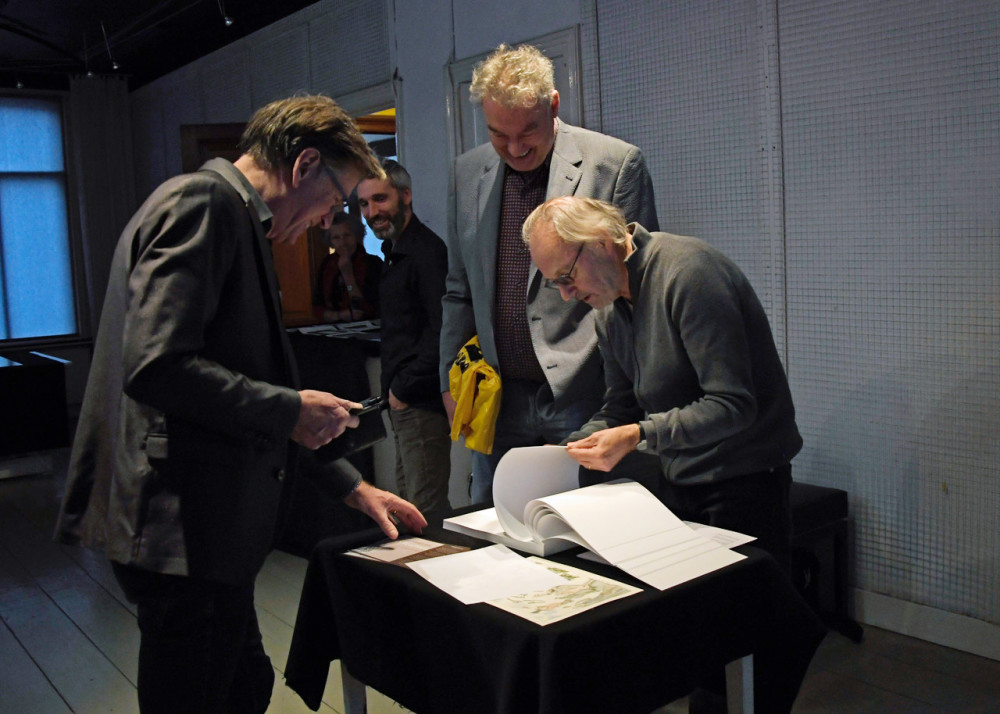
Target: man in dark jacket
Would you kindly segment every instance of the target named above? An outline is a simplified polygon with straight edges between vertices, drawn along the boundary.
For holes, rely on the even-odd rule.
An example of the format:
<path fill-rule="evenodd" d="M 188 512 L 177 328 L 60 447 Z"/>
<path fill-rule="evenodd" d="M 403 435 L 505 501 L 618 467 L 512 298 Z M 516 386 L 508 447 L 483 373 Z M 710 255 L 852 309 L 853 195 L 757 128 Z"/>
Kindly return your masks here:
<path fill-rule="evenodd" d="M 348 411 L 355 403 L 322 392 L 299 389 L 297 371 L 282 321 L 270 243 L 292 243 L 312 225 L 327 226 L 361 178 L 382 172 L 352 120 L 330 98 L 314 96 L 275 101 L 257 112 L 246 127 L 236 163 L 214 158 L 197 172 L 170 179 L 154 191 L 125 227 L 117 246 L 56 529 L 56 540 L 103 550 L 128 599 L 136 604 L 141 637 L 138 670 L 139 707 L 142 712 L 265 712 L 275 676 L 263 646 L 254 608 L 254 580 L 274 541 L 280 520 L 279 505 L 299 466 L 309 461 L 296 445 L 315 450 L 358 422 Z M 414 506 L 347 473 L 310 461 L 319 486 L 372 517 L 390 537 L 397 537 L 396 518 L 417 531 L 426 523 Z"/>
<path fill-rule="evenodd" d="M 450 431 L 438 384 L 439 345 L 442 320 L 441 299 L 444 293 L 447 268 L 447 252 L 444 242 L 413 214 L 411 177 L 402 165 L 390 159 L 382 163 L 387 178 L 362 180 L 358 188 L 358 199 L 363 214 L 372 231 L 382 240 L 385 264 L 379 289 L 382 303 L 381 334 L 382 392 L 389 402 L 396 454 L 396 475 L 399 495 L 411 501 L 433 521 L 449 509 L 448 488 L 450 469 Z"/>

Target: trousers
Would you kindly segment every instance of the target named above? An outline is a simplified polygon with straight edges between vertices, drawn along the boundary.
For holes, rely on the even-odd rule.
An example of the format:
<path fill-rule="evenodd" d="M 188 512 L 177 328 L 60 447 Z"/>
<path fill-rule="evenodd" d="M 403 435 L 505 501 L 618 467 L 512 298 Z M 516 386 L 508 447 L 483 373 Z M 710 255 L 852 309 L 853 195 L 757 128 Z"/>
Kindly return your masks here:
<path fill-rule="evenodd" d="M 230 585 L 192 578 L 158 573 L 112 562 L 114 573 L 128 600 L 137 606 L 140 641 L 138 680 L 139 711 L 143 714 L 264 714 L 268 707 L 274 682 L 274 670 L 264 650 L 255 610 L 253 585 Z"/>
<path fill-rule="evenodd" d="M 450 509 L 448 493 L 451 466 L 450 461 L 451 440 L 447 416 L 442 412 L 408 406 L 403 409 L 390 409 L 389 413 L 393 431 L 396 459 L 397 494 L 416 505 L 428 519 L 437 519 Z"/>

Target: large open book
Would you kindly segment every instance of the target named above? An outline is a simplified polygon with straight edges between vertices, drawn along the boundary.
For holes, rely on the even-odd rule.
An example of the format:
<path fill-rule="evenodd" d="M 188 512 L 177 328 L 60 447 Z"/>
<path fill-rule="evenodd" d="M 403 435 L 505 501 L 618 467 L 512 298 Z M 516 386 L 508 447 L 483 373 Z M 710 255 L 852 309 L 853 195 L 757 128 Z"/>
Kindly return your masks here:
<path fill-rule="evenodd" d="M 510 450 L 500 462 L 494 477 L 494 501 L 497 507 L 446 519 L 443 527 L 538 555 L 545 555 L 579 545 L 649 585 L 664 589 L 741 560 L 744 556 L 729 550 L 726 546 L 700 535 L 677 517 L 646 489 L 636 482 L 625 480 L 578 488 L 578 465 L 561 446 L 542 446 Z"/>

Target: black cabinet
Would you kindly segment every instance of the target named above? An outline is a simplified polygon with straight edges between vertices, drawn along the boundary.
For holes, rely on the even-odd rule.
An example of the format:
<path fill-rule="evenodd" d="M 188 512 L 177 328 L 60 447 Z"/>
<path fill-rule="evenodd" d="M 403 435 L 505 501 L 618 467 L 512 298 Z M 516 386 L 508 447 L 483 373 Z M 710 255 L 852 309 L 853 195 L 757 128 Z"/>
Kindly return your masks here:
<path fill-rule="evenodd" d="M 69 444 L 69 435 L 66 400 L 66 386 L 65 361 L 41 353 L 24 350 L 6 350 L 0 353 L 0 446 L 0 456 L 4 456 L 63 447 Z"/>

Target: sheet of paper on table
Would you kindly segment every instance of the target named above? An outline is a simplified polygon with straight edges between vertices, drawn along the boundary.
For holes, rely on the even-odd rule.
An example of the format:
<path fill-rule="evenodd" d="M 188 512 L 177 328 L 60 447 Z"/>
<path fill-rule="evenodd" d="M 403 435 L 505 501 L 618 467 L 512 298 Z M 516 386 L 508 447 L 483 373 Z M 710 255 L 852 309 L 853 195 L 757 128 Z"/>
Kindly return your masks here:
<path fill-rule="evenodd" d="M 489 604 L 543 626 L 572 616 L 607 603 L 641 592 L 641 589 L 570 566 L 530 556 L 527 561 L 536 563 L 559 576 L 562 582 L 552 588 L 490 600 Z"/>
<path fill-rule="evenodd" d="M 347 555 L 399 565 L 405 565 L 411 562 L 448 555 L 469 550 L 468 547 L 441 543 L 417 537 L 403 537 L 396 540 L 387 539 L 371 545 L 363 546 L 347 551 Z"/>
<path fill-rule="evenodd" d="M 434 585 L 465 604 L 470 604 L 493 600 L 523 593 L 546 590 L 562 583 L 560 576 L 526 559 L 501 544 L 409 564 L 410 568 Z"/>

